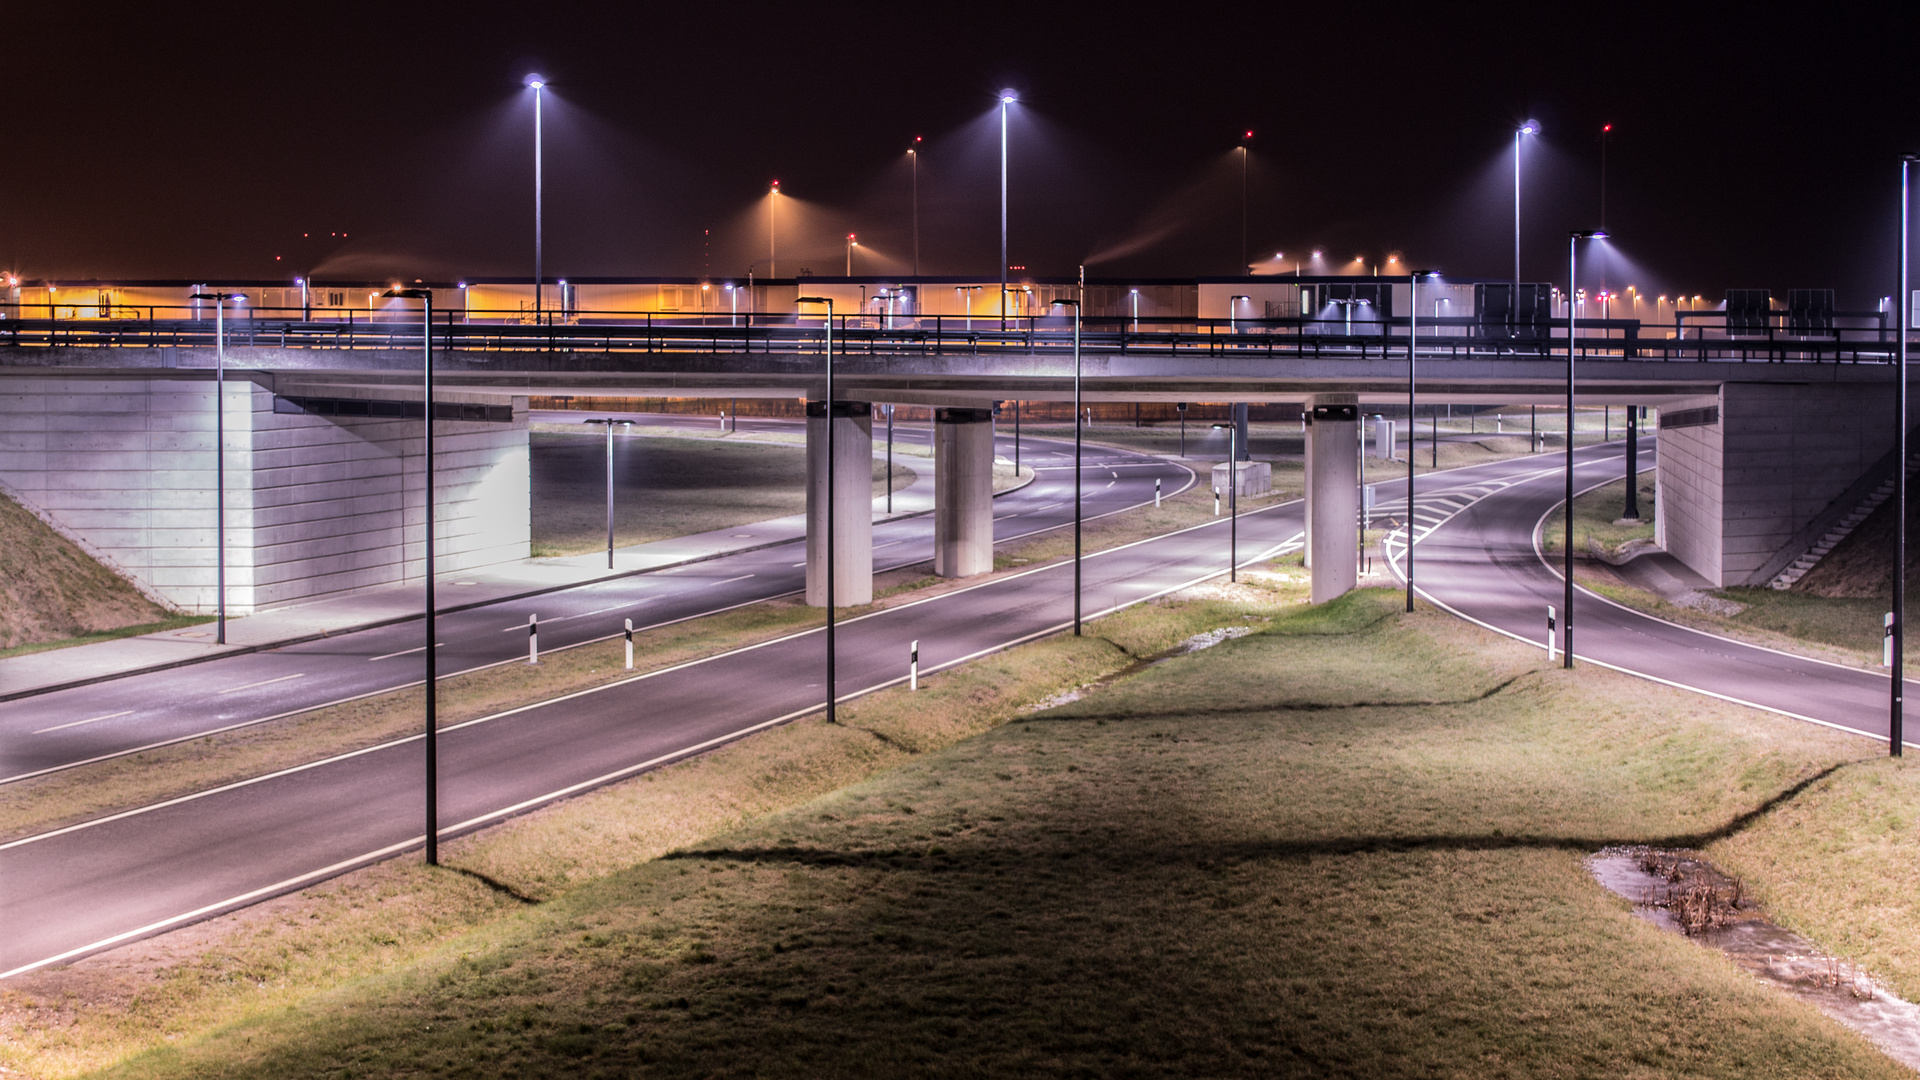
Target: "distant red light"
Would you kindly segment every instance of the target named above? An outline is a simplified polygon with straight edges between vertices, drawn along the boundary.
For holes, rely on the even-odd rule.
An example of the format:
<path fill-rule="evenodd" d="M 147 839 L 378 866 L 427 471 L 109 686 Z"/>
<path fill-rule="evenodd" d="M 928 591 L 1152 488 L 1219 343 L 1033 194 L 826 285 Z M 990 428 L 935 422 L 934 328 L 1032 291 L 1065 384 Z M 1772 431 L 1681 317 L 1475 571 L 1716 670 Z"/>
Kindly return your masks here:
<path fill-rule="evenodd" d="M 1603 132 L 1611 132 L 1611 125 L 1610 123 L 1603 126 Z"/>

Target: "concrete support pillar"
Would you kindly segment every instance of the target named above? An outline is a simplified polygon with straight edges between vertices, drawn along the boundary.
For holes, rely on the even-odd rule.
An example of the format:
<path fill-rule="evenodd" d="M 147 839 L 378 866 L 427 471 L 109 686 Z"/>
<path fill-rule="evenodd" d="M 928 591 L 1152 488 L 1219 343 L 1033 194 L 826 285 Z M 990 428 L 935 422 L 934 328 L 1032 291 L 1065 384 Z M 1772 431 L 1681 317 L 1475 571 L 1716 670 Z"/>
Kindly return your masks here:
<path fill-rule="evenodd" d="M 1238 461 L 1247 462 L 1251 460 L 1249 442 L 1249 407 L 1247 402 L 1237 402 L 1232 405 L 1231 421 L 1234 433 L 1235 456 Z"/>
<path fill-rule="evenodd" d="M 834 425 L 834 546 L 835 606 L 854 606 L 872 602 L 872 431 L 871 406 L 868 402 L 833 401 L 831 421 L 826 401 L 807 402 L 807 521 L 806 602 L 812 606 L 826 606 L 827 441 L 829 421 Z"/>
<path fill-rule="evenodd" d="M 935 502 L 935 572 L 942 577 L 962 577 L 988 572 L 993 568 L 992 479 L 994 450 L 992 409 L 983 408 L 941 408 L 935 410 L 934 438 Z"/>
<path fill-rule="evenodd" d="M 1306 494 L 1308 510 L 1307 540 L 1311 582 L 1311 602 L 1318 604 L 1338 597 L 1357 586 L 1359 533 L 1359 495 L 1358 491 L 1359 415 L 1357 394 L 1323 394 L 1309 400 L 1312 421 L 1307 430 Z"/>

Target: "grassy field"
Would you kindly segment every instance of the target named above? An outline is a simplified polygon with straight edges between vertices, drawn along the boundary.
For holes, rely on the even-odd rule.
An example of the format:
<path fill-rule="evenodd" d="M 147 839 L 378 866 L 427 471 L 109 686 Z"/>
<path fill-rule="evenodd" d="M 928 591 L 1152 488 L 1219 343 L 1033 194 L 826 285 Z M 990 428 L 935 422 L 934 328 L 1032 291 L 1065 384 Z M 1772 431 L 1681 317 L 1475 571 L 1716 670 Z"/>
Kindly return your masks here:
<path fill-rule="evenodd" d="M 0 657 L 182 627 L 206 619 L 172 614 L 8 497 L 0 494 Z"/>
<path fill-rule="evenodd" d="M 622 546 L 693 534 L 803 512 L 805 508 L 805 456 L 789 445 L 714 438 L 632 438 L 615 439 L 615 544 Z M 533 553 L 537 557 L 578 554 L 603 547 L 606 540 L 604 436 L 531 432 Z M 914 482 L 915 472 L 896 460 L 893 471 L 896 490 Z M 885 492 L 886 465 L 874 462 L 875 495 Z"/>
<path fill-rule="evenodd" d="M 1095 623 L 1096 637 L 1047 639 L 846 707 L 844 727 L 805 721 L 457 841 L 439 873 L 397 860 L 201 928 L 191 939 L 30 977 L 2 990 L 0 1059 L 35 1076 L 199 1077 L 764 1075 L 1897 1076 L 1906 1072 L 1806 1006 L 1758 984 L 1716 954 L 1652 928 L 1589 879 L 1583 857 L 1605 843 L 1704 846 L 1798 929 L 1841 945 L 1912 996 L 1920 981 L 1913 942 L 1916 769 L 1877 758 L 1871 743 L 1592 669 L 1541 669 L 1539 653 L 1435 614 L 1398 615 L 1398 594 L 1364 593 L 1315 609 L 1298 604 L 1302 576 L 1282 568 L 1235 589 L 1213 587 Z M 1249 636 L 1145 667 L 1132 663 L 1211 625 L 1251 627 Z M 1030 707 L 1074 686 L 1079 699 L 1035 712 Z"/>

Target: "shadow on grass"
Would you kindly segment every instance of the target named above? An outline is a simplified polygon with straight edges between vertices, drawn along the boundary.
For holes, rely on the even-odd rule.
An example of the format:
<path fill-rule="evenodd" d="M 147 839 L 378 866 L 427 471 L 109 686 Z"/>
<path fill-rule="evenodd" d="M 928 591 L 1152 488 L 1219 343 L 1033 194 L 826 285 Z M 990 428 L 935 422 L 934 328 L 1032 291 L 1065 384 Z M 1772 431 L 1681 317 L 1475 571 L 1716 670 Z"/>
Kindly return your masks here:
<path fill-rule="evenodd" d="M 1309 857 L 1425 851 L 1563 850 L 1588 854 L 1609 847 L 1643 847 L 1695 849 L 1735 836 L 1849 764 L 1843 761 L 1819 770 L 1711 830 L 1654 837 L 1549 836 L 1525 834 L 1455 835 L 1377 835 L 1223 844 L 1183 844 L 1175 848 L 1136 848 L 1128 857 L 1135 862 L 1157 862 L 1164 865 L 1252 859 L 1300 859 Z M 969 859 L 965 855 L 937 845 L 932 847 L 840 851 L 792 846 L 682 850 L 661 856 L 662 861 L 730 862 L 744 864 L 794 864 L 811 867 L 903 869 L 918 864 L 946 871 Z M 999 858 L 983 850 L 983 857 Z"/>

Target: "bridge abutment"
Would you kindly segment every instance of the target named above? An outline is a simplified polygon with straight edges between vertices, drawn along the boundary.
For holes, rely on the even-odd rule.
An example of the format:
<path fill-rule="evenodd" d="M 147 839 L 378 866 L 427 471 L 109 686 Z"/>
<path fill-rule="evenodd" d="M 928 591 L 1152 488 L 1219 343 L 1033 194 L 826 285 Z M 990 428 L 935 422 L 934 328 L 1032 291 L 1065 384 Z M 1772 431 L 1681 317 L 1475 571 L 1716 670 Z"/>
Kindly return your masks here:
<path fill-rule="evenodd" d="M 232 615 L 420 579 L 423 544 L 421 423 L 417 402 L 372 401 L 337 389 L 322 414 L 298 406 L 251 373 L 229 372 L 224 386 L 227 608 Z M 163 378 L 14 377 L 0 387 L 0 480 L 11 495 L 145 591 L 186 612 L 209 613 L 217 608 L 214 384 L 209 372 Z M 526 559 L 531 544 L 526 405 L 521 397 L 502 420 L 438 420 L 435 537 L 441 574 Z"/>

